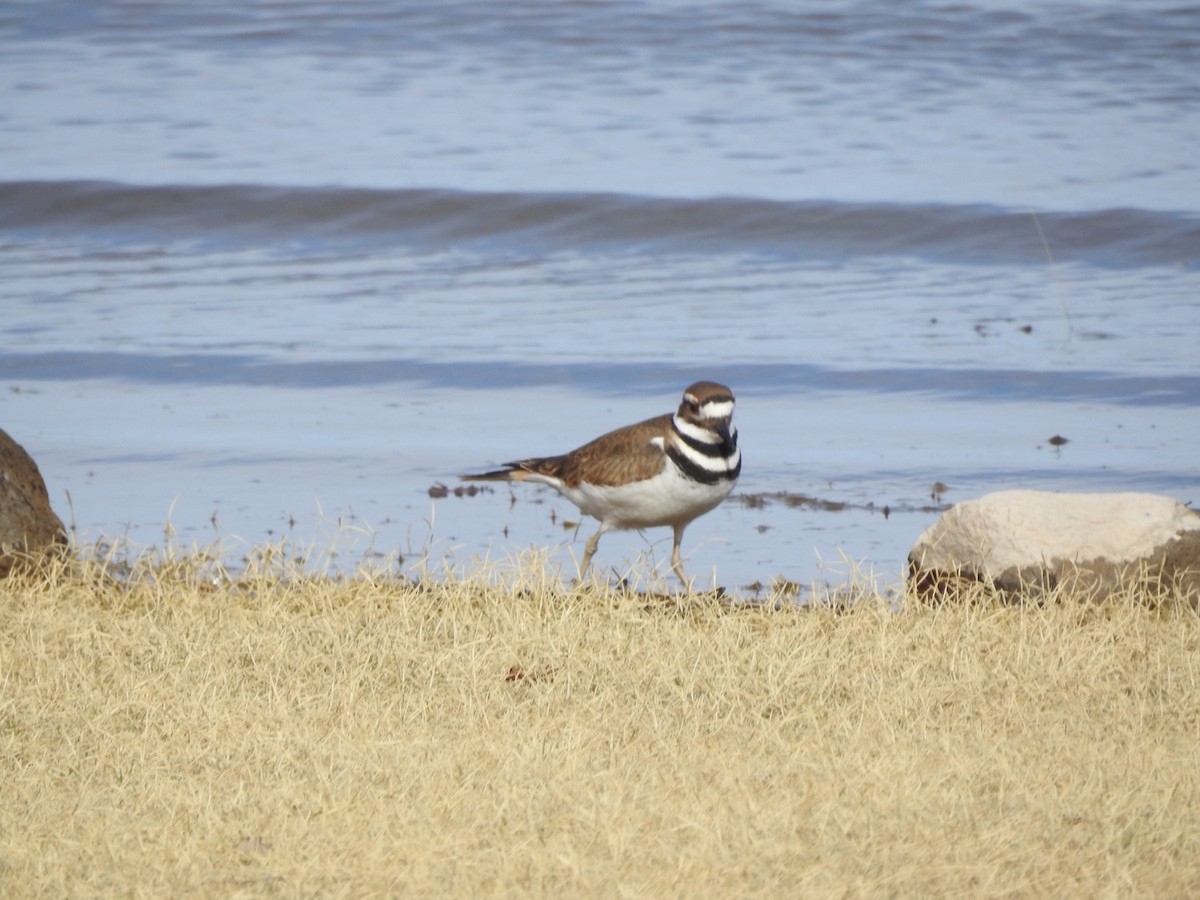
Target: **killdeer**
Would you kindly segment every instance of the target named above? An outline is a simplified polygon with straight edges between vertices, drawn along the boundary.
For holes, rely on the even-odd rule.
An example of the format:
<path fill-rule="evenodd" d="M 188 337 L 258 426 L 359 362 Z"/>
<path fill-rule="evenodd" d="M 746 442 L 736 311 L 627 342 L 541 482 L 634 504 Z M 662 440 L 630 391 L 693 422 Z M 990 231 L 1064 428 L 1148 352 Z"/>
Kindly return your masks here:
<path fill-rule="evenodd" d="M 702 380 L 685 389 L 677 411 L 614 430 L 568 453 L 505 463 L 503 469 L 460 477 L 465 480 L 524 482 L 550 485 L 586 514 L 599 520 L 600 526 L 587 542 L 580 567 L 580 579 L 587 572 L 602 535 L 611 530 L 671 526 L 674 532 L 671 565 L 676 576 L 686 585 L 679 547 L 686 525 L 717 506 L 731 491 L 742 469 L 736 429 L 732 423 L 735 401 L 732 391 L 724 385 Z"/>

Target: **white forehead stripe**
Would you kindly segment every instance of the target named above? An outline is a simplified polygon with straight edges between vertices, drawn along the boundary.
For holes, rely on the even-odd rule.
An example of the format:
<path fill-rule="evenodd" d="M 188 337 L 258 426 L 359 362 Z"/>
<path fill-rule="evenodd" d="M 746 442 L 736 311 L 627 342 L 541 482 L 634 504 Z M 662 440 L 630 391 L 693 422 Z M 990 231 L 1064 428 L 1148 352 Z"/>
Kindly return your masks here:
<path fill-rule="evenodd" d="M 734 403 L 731 399 L 721 401 L 710 401 L 703 404 L 699 410 L 701 416 L 706 419 L 726 419 L 732 416 L 734 411 Z"/>

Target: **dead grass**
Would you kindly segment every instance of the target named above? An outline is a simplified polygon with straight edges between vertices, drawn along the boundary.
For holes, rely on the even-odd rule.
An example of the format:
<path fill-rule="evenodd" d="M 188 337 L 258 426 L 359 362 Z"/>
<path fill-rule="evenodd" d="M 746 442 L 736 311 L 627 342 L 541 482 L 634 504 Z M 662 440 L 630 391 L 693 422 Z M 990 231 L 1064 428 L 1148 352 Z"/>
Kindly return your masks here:
<path fill-rule="evenodd" d="M 730 610 L 710 601 L 674 604 L 604 591 L 566 592 L 545 579 L 542 560 L 425 586 L 368 573 L 342 580 L 257 568 L 235 583 L 202 557 L 136 567 L 116 580 L 60 564 L 42 577 L 10 580 L 0 591 L 0 895 L 60 897 L 457 896 L 1195 896 L 1200 894 L 1200 617 L 1182 605 L 1056 603 L 1039 609 L 982 601 L 936 608 L 859 598 L 854 606 Z"/>

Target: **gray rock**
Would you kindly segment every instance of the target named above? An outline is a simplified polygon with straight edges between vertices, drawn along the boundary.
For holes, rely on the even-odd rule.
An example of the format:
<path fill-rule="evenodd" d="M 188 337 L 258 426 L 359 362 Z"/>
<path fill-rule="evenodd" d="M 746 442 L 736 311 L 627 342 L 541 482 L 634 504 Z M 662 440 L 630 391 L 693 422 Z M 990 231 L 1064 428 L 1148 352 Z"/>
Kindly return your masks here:
<path fill-rule="evenodd" d="M 1171 498 L 1143 493 L 1075 494 L 1017 490 L 1000 492 L 956 504 L 917 540 L 909 555 L 909 580 L 919 596 L 927 600 L 947 600 L 972 583 L 991 584 L 1012 599 L 1040 599 L 1057 589 L 1098 601 L 1132 586 L 1153 598 L 1173 591 L 1195 603 L 1200 595 L 1200 514 Z"/>
<path fill-rule="evenodd" d="M 0 429 L 0 577 L 7 576 L 18 560 L 67 543 L 67 535 L 62 523 L 51 507 L 47 490 L 37 465 L 27 452 L 4 431 Z"/>

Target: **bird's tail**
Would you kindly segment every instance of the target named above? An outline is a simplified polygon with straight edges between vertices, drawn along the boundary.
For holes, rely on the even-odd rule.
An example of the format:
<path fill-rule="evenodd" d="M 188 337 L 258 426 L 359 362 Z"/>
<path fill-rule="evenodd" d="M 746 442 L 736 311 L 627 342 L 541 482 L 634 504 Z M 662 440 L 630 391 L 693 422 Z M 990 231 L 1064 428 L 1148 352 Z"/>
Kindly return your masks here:
<path fill-rule="evenodd" d="M 533 476 L 558 476 L 562 457 L 547 457 L 522 460 L 503 464 L 504 468 L 476 474 L 466 474 L 458 476 L 461 480 L 470 481 L 496 481 L 521 482 Z"/>
<path fill-rule="evenodd" d="M 525 480 L 531 473 L 528 467 L 528 461 L 519 461 L 521 462 L 505 463 L 504 468 L 476 474 L 464 474 L 459 476 L 460 480 L 469 481 L 496 481 L 519 482 Z"/>

